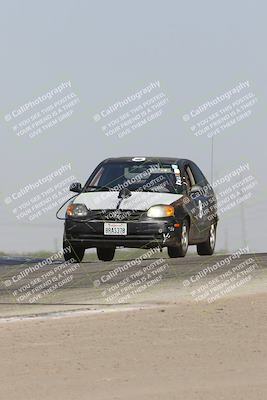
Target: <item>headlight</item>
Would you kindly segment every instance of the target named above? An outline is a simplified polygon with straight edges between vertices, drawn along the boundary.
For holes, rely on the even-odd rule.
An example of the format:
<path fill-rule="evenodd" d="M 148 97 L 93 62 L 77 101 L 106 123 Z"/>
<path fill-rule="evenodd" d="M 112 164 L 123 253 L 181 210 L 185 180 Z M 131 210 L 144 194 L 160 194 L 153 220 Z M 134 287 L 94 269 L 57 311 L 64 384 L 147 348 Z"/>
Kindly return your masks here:
<path fill-rule="evenodd" d="M 88 210 L 84 204 L 70 204 L 67 208 L 66 214 L 69 216 L 74 217 L 83 217 L 87 215 L 88 214 Z"/>
<path fill-rule="evenodd" d="M 169 217 L 174 216 L 174 207 L 165 205 L 158 205 L 156 206 L 152 206 L 147 212 L 147 216 L 149 217 L 156 218 Z"/>

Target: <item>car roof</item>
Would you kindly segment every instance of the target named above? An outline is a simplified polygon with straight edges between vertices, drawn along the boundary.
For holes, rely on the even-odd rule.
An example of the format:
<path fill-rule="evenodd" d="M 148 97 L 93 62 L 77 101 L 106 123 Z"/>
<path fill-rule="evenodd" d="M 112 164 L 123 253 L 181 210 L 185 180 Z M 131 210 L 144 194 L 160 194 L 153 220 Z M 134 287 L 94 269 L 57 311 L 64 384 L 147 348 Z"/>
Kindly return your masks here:
<path fill-rule="evenodd" d="M 123 157 L 109 158 L 104 160 L 103 163 L 110 162 L 108 163 L 127 162 L 136 161 L 133 159 L 144 159 L 144 161 L 149 162 L 156 162 L 169 163 L 171 164 L 177 162 L 182 162 L 186 161 L 190 162 L 190 160 L 180 158 L 170 157 L 158 157 L 152 156 L 154 157 L 148 156 L 131 156 L 127 157 Z"/>

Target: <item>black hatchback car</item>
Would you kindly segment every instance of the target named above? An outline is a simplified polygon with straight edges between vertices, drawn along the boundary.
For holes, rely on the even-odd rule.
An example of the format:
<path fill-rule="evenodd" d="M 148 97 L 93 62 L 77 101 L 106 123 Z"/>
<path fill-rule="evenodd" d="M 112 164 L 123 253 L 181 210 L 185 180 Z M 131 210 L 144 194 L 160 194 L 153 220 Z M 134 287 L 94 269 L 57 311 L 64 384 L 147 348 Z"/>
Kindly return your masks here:
<path fill-rule="evenodd" d="M 97 166 L 83 187 L 80 183 L 74 183 L 70 186 L 70 190 L 78 193 L 68 206 L 66 211 L 63 244 L 64 249 L 71 247 L 71 251 L 64 252 L 65 259 L 80 262 L 84 255 L 85 249 L 96 247 L 99 260 L 108 261 L 113 259 L 116 247 L 140 248 L 167 247 L 169 257 L 184 257 L 189 245 L 196 245 L 198 255 L 210 255 L 214 252 L 218 219 L 216 210 L 217 204 L 214 192 L 204 175 L 194 162 L 186 159 L 149 157 L 124 157 L 106 159 Z"/>

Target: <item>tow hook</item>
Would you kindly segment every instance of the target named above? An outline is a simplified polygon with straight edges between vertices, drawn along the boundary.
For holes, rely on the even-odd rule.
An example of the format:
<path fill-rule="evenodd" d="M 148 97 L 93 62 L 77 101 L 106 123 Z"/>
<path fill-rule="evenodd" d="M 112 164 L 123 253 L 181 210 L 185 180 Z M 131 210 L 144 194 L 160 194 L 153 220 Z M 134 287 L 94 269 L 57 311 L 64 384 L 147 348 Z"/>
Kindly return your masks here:
<path fill-rule="evenodd" d="M 167 233 L 163 233 L 163 243 L 167 242 L 165 241 L 169 239 L 170 239 L 171 236 L 169 232 Z"/>

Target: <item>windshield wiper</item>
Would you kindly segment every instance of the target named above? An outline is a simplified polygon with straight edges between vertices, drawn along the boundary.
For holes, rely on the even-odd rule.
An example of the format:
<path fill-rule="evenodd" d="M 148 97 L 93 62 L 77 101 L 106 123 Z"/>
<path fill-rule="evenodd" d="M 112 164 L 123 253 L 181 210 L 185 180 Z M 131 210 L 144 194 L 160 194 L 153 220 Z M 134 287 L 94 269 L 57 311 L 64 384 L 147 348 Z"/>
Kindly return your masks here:
<path fill-rule="evenodd" d="M 144 192 L 157 193 L 172 193 L 174 192 L 167 191 L 163 191 L 165 192 L 156 190 L 148 189 L 147 190 L 143 190 L 140 192 Z"/>
<path fill-rule="evenodd" d="M 88 189 L 92 188 L 95 189 L 99 189 L 99 191 L 105 190 L 109 191 L 113 188 L 111 188 L 107 186 L 102 186 L 88 185 L 90 186 L 86 186 L 85 191 L 86 192 L 88 192 L 87 188 Z"/>

